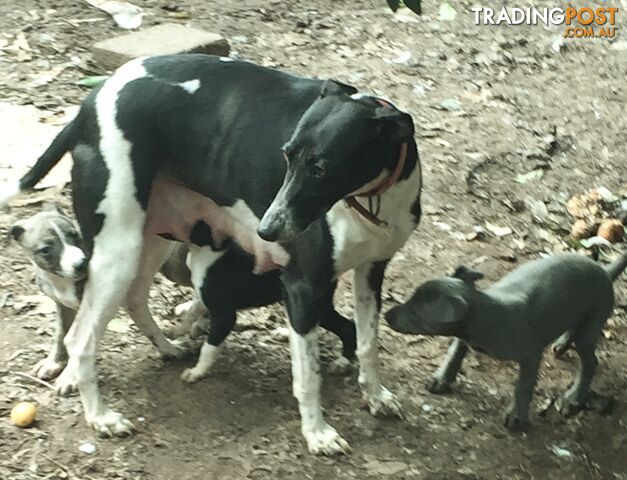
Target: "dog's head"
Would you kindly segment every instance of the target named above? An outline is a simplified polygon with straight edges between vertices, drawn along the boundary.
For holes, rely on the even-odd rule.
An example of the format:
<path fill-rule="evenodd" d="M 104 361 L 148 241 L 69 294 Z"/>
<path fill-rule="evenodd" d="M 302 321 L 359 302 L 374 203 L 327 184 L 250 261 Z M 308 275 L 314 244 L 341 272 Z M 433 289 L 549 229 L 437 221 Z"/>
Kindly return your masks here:
<path fill-rule="evenodd" d="M 391 328 L 401 333 L 431 335 L 455 336 L 465 338 L 465 317 L 468 310 L 467 295 L 468 291 L 475 288 L 474 281 L 483 278 L 483 274 L 471 270 L 466 267 L 461 266 L 455 272 L 453 276 L 429 281 L 418 287 L 410 299 L 405 303 L 389 310 L 385 316 Z"/>
<path fill-rule="evenodd" d="M 366 191 L 382 181 L 393 171 L 399 160 L 400 145 L 413 137 L 414 129 L 412 117 L 388 104 L 383 105 L 372 97 L 358 97 L 354 88 L 331 81 L 323 83 L 319 96 L 301 118 L 291 138 L 282 149 L 287 162 L 287 171 L 281 188 L 260 222 L 258 234 L 267 241 L 289 241 L 298 235 L 333 206 L 337 201 L 354 193 Z"/>
<path fill-rule="evenodd" d="M 29 218 L 17 222 L 10 229 L 9 234 L 24 250 L 34 264 L 44 271 L 66 278 L 77 280 L 83 280 L 87 273 L 88 260 L 81 246 L 81 238 L 76 224 L 61 212 L 56 205 L 47 204 L 43 211 Z"/>

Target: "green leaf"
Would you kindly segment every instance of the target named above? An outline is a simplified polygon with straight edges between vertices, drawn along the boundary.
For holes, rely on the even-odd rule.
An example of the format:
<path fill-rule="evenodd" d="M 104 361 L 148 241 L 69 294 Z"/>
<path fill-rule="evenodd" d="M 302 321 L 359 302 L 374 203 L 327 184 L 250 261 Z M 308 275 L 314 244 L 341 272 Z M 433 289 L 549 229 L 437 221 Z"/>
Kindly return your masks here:
<path fill-rule="evenodd" d="M 400 4 L 400 0 L 387 0 L 387 3 L 390 8 L 393 12 L 396 12 L 398 9 Z"/>
<path fill-rule="evenodd" d="M 421 13 L 421 0 L 404 0 L 404 4 L 411 10 L 418 15 L 422 14 Z"/>
<path fill-rule="evenodd" d="M 80 85 L 92 88 L 97 86 L 105 81 L 110 77 L 105 75 L 106 76 L 93 76 L 85 77 L 76 82 Z"/>

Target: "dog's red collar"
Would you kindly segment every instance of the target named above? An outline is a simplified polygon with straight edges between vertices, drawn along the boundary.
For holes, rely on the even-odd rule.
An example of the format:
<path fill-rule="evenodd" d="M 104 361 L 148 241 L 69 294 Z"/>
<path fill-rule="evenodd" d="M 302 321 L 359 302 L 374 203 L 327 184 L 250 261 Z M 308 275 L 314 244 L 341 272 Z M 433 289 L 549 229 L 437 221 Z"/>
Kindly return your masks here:
<path fill-rule="evenodd" d="M 366 192 L 349 196 L 344 199 L 346 204 L 349 208 L 353 208 L 366 219 L 377 226 L 384 226 L 388 223 L 378 217 L 381 199 L 381 195 L 397 182 L 406 164 L 408 146 L 406 142 L 400 145 L 400 152 L 398 161 L 394 170 L 391 174 L 378 185 Z M 364 207 L 357 199 L 356 197 L 368 198 L 368 208 Z M 392 107 L 387 101 L 377 98 L 376 101 L 384 107 Z"/>

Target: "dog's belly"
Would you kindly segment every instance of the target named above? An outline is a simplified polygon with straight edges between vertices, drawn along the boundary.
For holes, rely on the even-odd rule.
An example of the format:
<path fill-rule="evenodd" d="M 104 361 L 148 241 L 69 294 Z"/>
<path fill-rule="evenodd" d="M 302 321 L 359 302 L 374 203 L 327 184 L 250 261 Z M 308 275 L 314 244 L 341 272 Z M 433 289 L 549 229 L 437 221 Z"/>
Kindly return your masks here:
<path fill-rule="evenodd" d="M 255 273 L 260 273 L 286 266 L 290 257 L 280 245 L 262 240 L 255 232 L 260 221 L 242 199 L 229 206 L 220 206 L 211 199 L 187 188 L 179 183 L 163 177 L 157 177 L 153 183 L 148 203 L 146 223 L 144 229 L 145 235 L 166 235 L 188 243 L 193 226 L 203 221 L 209 228 L 212 239 L 212 245 L 219 249 L 226 239 L 232 239 L 244 250 L 255 257 Z"/>

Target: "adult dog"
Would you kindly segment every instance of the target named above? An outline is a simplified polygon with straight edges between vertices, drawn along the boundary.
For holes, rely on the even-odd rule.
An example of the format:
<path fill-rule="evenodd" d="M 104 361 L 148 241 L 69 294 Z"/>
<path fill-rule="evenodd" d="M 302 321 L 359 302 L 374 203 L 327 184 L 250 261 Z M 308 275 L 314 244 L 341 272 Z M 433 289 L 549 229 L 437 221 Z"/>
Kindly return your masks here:
<path fill-rule="evenodd" d="M 399 402 L 380 382 L 377 337 L 381 287 L 387 262 L 408 238 L 420 219 L 421 175 L 412 119 L 388 102 L 372 96 L 358 95 L 354 88 L 331 81 L 299 77 L 241 61 L 194 54 L 137 59 L 119 68 L 102 86 L 87 97 L 77 117 L 59 135 L 29 173 L 15 185 L 8 185 L 2 200 L 34 186 L 67 150 L 72 150 L 74 206 L 81 229 L 91 252 L 88 279 L 76 319 L 65 340 L 70 358 L 58 384 L 78 382 L 87 422 L 103 434 L 127 434 L 132 425 L 104 404 L 97 388 L 95 362 L 98 343 L 106 324 L 125 299 L 136 321 L 152 322 L 146 304 L 147 291 L 168 247 L 166 241 L 152 234 L 168 234 L 183 241 L 194 225 L 192 241 L 210 246 L 217 260 L 229 246 L 223 239 L 245 230 L 283 246 L 290 256 L 289 263 L 276 252 L 266 255 L 256 247 L 258 271 L 270 264 L 282 265 L 281 281 L 290 322 L 290 344 L 292 352 L 293 392 L 298 401 L 304 436 L 311 452 L 329 454 L 348 451 L 347 442 L 323 418 L 320 402 L 319 354 L 316 327 L 320 316 L 333 309 L 333 294 L 338 276 L 353 268 L 358 354 L 360 365 L 359 383 L 372 413 L 400 414 Z M 211 199 L 230 215 L 217 222 L 203 214 L 198 196 Z M 237 221 L 235 228 L 224 219 Z"/>

